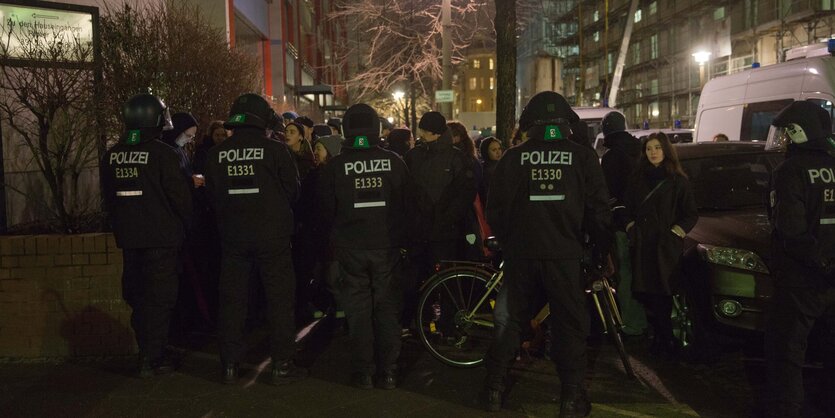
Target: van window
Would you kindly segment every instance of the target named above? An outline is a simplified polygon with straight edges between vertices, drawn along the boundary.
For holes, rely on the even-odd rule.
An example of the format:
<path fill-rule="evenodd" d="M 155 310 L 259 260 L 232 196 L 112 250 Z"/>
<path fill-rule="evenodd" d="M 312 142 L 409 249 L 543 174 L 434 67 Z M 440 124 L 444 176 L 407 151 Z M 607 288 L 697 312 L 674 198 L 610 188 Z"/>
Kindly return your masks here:
<path fill-rule="evenodd" d="M 745 141 L 764 141 L 767 139 L 770 126 L 773 120 L 780 111 L 795 100 L 789 99 L 783 99 L 774 101 L 751 103 L 745 106 L 743 113 L 740 140 Z"/>
<path fill-rule="evenodd" d="M 833 102 L 829 100 L 823 99 L 808 99 L 808 101 L 816 104 L 820 106 L 829 113 L 831 118 L 835 119 L 835 107 L 833 107 Z M 832 132 L 835 133 L 835 125 L 833 125 Z"/>

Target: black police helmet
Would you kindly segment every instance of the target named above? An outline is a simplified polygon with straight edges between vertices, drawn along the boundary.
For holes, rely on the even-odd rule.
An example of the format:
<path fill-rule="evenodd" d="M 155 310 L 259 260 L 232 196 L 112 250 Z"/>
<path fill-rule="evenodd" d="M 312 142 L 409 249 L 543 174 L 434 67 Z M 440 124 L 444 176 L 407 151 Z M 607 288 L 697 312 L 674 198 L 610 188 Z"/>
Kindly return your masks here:
<path fill-rule="evenodd" d="M 624 115 L 621 112 L 613 111 L 606 114 L 603 118 L 601 122 L 601 129 L 605 137 L 614 133 L 626 131 L 626 123 Z"/>
<path fill-rule="evenodd" d="M 224 124 L 225 129 L 232 129 L 244 126 L 254 127 L 262 129 L 273 129 L 277 121 L 277 116 L 275 112 L 266 100 L 261 95 L 254 93 L 248 93 L 240 96 L 236 99 L 231 108 L 229 118 Z"/>
<path fill-rule="evenodd" d="M 128 130 L 153 129 L 168 130 L 173 129 L 170 113 L 162 100 L 155 96 L 150 94 L 139 94 L 128 100 L 123 109 L 123 116 L 125 124 Z"/>
<path fill-rule="evenodd" d="M 830 135 L 832 123 L 829 113 L 820 106 L 808 101 L 795 101 L 783 109 L 774 119 L 772 125 L 786 129 L 786 134 L 791 141 L 796 144 L 801 144 L 809 141 L 824 140 Z"/>
<path fill-rule="evenodd" d="M 557 125 L 569 126 L 579 120 L 579 116 L 574 111 L 562 95 L 552 91 L 545 91 L 537 94 L 532 97 L 522 111 L 519 121 L 521 131 L 527 131 L 534 126 Z"/>
<path fill-rule="evenodd" d="M 381 129 L 380 121 L 377 112 L 367 104 L 362 103 L 351 106 L 344 115 L 342 121 L 342 129 L 343 135 L 350 144 L 355 148 L 366 148 L 370 146 L 376 145 L 380 142 L 379 137 Z"/>

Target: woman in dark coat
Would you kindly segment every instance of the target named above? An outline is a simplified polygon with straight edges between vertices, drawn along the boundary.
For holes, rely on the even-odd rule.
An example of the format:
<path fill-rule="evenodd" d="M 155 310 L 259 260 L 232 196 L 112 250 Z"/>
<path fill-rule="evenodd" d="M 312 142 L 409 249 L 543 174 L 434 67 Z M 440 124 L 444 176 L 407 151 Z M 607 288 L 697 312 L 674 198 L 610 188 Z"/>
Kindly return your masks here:
<path fill-rule="evenodd" d="M 489 186 L 497 165 L 503 154 L 502 143 L 494 137 L 490 136 L 482 141 L 480 145 L 480 151 L 483 161 L 482 166 L 483 176 L 481 185 L 479 190 L 483 205 L 486 205 L 487 200 L 489 193 Z"/>
<path fill-rule="evenodd" d="M 683 246 L 683 237 L 691 230 L 698 220 L 697 208 L 692 187 L 682 169 L 674 148 L 665 134 L 658 132 L 648 136 L 642 143 L 642 155 L 627 188 L 625 202 L 628 214 L 627 230 L 632 246 L 633 285 L 632 289 L 638 299 L 645 305 L 655 332 L 652 350 L 657 353 L 674 353 L 678 348 L 673 337 L 671 316 L 672 306 L 672 296 L 680 290 L 678 265 Z"/>

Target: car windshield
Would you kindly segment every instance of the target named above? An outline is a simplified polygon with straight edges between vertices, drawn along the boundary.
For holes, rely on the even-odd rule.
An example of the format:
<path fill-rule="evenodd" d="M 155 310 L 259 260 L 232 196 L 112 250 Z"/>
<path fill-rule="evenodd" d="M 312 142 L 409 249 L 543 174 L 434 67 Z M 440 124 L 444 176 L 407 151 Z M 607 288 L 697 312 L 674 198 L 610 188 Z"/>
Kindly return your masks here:
<path fill-rule="evenodd" d="M 766 201 L 771 172 L 782 159 L 782 154 L 770 153 L 743 153 L 682 160 L 682 166 L 689 177 L 694 189 L 697 204 L 700 209 L 727 210 L 755 206 L 764 206 Z"/>

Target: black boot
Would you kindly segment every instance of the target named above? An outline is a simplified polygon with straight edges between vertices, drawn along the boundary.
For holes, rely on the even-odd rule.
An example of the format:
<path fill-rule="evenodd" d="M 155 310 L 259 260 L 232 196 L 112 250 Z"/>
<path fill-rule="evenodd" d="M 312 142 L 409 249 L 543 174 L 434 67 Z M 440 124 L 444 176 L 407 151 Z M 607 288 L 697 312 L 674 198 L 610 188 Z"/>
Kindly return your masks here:
<path fill-rule="evenodd" d="M 308 370 L 297 366 L 290 360 L 279 362 L 280 363 L 273 362 L 273 364 L 270 383 L 277 386 L 289 384 L 303 379 L 308 376 Z"/>
<path fill-rule="evenodd" d="M 397 386 L 397 371 L 396 367 L 390 367 L 384 369 L 380 375 L 378 381 L 378 387 L 382 389 L 389 390 L 395 389 Z"/>
<path fill-rule="evenodd" d="M 483 406 L 485 410 L 492 412 L 500 411 L 502 406 L 502 391 L 498 389 L 492 388 L 488 386 L 485 386 L 481 394 L 481 401 Z"/>
<path fill-rule="evenodd" d="M 579 418 L 589 416 L 591 409 L 591 403 L 588 398 L 585 389 L 578 385 L 562 385 L 560 409 L 560 418 Z"/>
<path fill-rule="evenodd" d="M 239 367 L 238 363 L 231 363 L 224 366 L 222 380 L 222 384 L 236 384 L 238 379 L 239 371 Z"/>
<path fill-rule="evenodd" d="M 146 379 L 154 376 L 154 371 L 152 363 L 153 363 L 150 357 L 140 354 L 138 358 L 137 377 L 141 379 Z"/>

